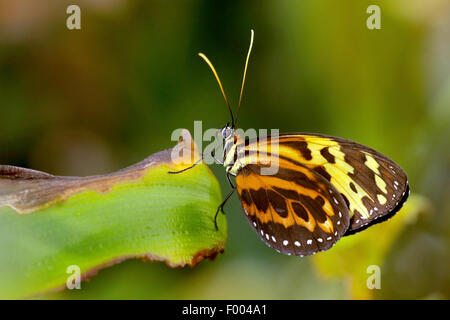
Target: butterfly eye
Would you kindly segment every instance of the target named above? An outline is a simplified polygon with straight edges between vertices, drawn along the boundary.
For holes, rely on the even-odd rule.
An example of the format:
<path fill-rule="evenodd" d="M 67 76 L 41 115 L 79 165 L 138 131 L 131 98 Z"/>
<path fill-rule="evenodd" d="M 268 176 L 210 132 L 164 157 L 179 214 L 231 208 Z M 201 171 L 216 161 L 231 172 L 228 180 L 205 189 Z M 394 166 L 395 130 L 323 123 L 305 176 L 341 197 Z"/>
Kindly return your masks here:
<path fill-rule="evenodd" d="M 223 138 L 224 139 L 228 138 L 231 134 L 232 130 L 227 126 L 229 125 L 225 126 L 221 131 L 221 134 Z"/>

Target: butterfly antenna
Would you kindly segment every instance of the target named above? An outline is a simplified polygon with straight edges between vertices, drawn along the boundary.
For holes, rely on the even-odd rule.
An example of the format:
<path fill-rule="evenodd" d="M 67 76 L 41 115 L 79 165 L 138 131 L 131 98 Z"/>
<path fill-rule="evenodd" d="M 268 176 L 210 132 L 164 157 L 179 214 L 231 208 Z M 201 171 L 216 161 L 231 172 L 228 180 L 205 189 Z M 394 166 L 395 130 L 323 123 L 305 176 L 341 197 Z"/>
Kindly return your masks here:
<path fill-rule="evenodd" d="M 239 101 L 238 108 L 236 114 L 236 124 L 237 124 L 240 108 L 243 95 L 243 91 L 245 83 L 246 76 L 248 64 L 250 56 L 252 50 L 254 35 L 254 31 L 252 28 L 251 33 L 251 37 L 250 44 L 246 60 L 243 76 L 241 88 Z"/>
<path fill-rule="evenodd" d="M 228 107 L 231 117 L 232 126 L 234 129 L 235 123 L 234 118 L 230 105 L 228 101 L 224 90 L 219 77 L 213 65 L 210 61 L 203 53 L 199 53 L 198 55 L 206 62 L 211 69 L 217 81 L 224 98 Z"/>

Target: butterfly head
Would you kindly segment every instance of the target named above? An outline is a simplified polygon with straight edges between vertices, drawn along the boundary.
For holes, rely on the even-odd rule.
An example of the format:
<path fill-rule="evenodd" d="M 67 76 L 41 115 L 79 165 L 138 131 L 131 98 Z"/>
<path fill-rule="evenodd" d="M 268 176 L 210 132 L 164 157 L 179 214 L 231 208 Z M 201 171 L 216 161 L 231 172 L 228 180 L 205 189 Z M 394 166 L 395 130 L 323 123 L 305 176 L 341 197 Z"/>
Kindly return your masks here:
<path fill-rule="evenodd" d="M 225 141 L 229 139 L 234 136 L 235 130 L 228 122 L 222 129 L 218 130 L 218 134 L 217 132 L 218 137 L 223 139 Z"/>
<path fill-rule="evenodd" d="M 217 138 L 220 139 L 222 139 L 225 150 L 228 146 L 229 147 L 234 144 L 235 136 L 236 135 L 235 130 L 228 122 L 223 128 L 218 130 L 217 134 Z"/>

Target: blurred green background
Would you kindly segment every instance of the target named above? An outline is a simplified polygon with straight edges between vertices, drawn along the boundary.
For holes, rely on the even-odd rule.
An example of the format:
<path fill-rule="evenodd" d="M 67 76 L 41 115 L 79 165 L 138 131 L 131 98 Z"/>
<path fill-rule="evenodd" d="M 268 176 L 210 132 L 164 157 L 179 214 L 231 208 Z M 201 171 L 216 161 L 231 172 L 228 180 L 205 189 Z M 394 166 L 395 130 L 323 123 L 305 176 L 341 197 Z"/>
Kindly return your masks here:
<path fill-rule="evenodd" d="M 251 27 L 255 30 L 255 40 L 239 123 L 242 128 L 279 128 L 281 132 L 316 132 L 347 138 L 375 148 L 396 161 L 408 173 L 412 194 L 409 205 L 393 219 L 370 232 L 344 239 L 334 249 L 311 258 L 299 258 L 283 256 L 268 248 L 256 237 L 243 216 L 236 195 L 226 206 L 229 234 L 225 253 L 192 269 L 171 269 L 161 263 L 145 263 L 138 260 L 128 261 L 102 271 L 79 290 L 48 294 L 40 298 L 85 299 L 97 298 L 152 299 L 319 299 L 379 298 L 450 299 L 450 152 L 450 3 L 444 0 L 330 1 L 183 1 L 93 0 L 87 1 L 40 0 L 3 0 L 0 5 L 0 163 L 32 168 L 60 175 L 85 175 L 111 172 L 137 162 L 154 152 L 171 147 L 170 135 L 175 128 L 193 129 L 193 120 L 202 120 L 204 129 L 221 127 L 230 119 L 211 71 L 197 55 L 199 51 L 206 53 L 216 66 L 232 104 L 236 106 Z M 66 6 L 75 3 L 81 7 L 81 30 L 66 29 Z M 366 267 L 373 264 L 381 265 L 381 290 L 366 289 Z M 381 6 L 381 30 L 368 30 L 366 9 L 371 3 Z M 212 166 L 225 194 L 228 190 L 223 167 Z M 391 241 L 381 249 L 370 245 L 374 240 L 385 237 Z M 390 233 L 389 224 L 400 226 Z"/>

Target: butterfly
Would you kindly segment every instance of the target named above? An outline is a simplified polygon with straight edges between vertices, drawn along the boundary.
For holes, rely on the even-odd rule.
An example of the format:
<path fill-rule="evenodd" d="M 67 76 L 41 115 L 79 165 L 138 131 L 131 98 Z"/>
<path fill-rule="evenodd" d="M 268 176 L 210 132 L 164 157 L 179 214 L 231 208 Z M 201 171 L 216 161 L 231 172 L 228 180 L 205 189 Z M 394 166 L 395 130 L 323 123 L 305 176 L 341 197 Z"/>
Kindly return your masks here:
<path fill-rule="evenodd" d="M 215 159 L 225 167 L 227 179 L 232 189 L 216 212 L 216 217 L 232 194 L 237 191 L 245 217 L 262 241 L 280 253 L 298 256 L 305 256 L 330 249 L 342 237 L 359 232 L 375 224 L 389 219 L 402 207 L 409 195 L 409 187 L 406 173 L 392 160 L 373 149 L 352 141 L 327 135 L 310 133 L 287 133 L 273 136 L 244 139 L 237 131 L 236 127 L 250 54 L 252 49 L 254 33 L 252 29 L 250 45 L 245 65 L 237 113 L 235 118 L 218 75 L 213 65 L 203 53 L 198 54 L 209 65 L 217 81 L 231 116 L 231 122 L 218 131 L 217 136 L 223 140 L 224 149 L 222 161 Z M 266 174 L 262 171 L 275 162 L 278 170 L 272 174 Z M 234 185 L 230 176 L 236 177 Z M 192 168 L 197 162 L 182 171 Z"/>

